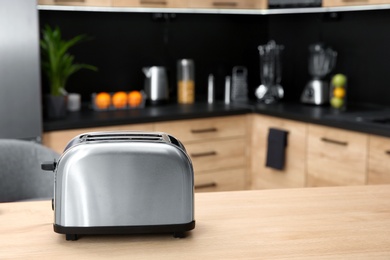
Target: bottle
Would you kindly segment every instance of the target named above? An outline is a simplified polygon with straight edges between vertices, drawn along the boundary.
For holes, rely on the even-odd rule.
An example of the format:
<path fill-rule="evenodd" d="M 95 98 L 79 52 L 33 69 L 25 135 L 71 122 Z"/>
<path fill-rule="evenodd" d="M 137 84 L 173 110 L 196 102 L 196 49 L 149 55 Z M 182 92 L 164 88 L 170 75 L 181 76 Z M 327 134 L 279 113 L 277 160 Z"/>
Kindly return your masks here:
<path fill-rule="evenodd" d="M 194 70 L 194 64 L 193 60 L 187 59 L 182 59 L 177 62 L 177 76 L 178 98 L 178 103 L 181 104 L 193 104 L 195 99 L 195 93 Z"/>

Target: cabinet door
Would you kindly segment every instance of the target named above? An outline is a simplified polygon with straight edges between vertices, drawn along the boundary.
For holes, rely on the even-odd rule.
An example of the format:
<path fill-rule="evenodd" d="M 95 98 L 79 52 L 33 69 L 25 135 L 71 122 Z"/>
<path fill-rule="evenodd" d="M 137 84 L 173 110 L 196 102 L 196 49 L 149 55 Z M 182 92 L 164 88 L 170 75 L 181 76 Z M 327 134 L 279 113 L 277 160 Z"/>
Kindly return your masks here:
<path fill-rule="evenodd" d="M 266 6 L 261 3 L 266 1 L 252 0 L 188 0 L 188 7 L 193 8 L 213 8 L 242 9 L 250 9 L 264 7 Z"/>
<path fill-rule="evenodd" d="M 241 168 L 235 169 L 226 169 L 217 171 L 198 173 L 200 174 L 195 174 L 194 180 L 195 184 L 194 183 L 195 192 L 201 192 L 222 191 L 243 190 L 246 188 L 245 177 L 244 179 L 245 174 L 245 170 Z"/>
<path fill-rule="evenodd" d="M 369 136 L 369 153 L 368 176 L 368 184 L 390 184 L 390 138 L 381 137 L 377 136 Z"/>
<path fill-rule="evenodd" d="M 247 127 L 247 117 L 244 115 L 240 116 L 216 117 L 205 119 L 197 119 L 174 121 L 158 123 L 155 124 L 155 130 L 165 132 L 171 134 L 176 137 L 185 144 L 189 142 L 211 140 L 219 138 L 234 137 L 242 137 L 246 135 Z"/>
<path fill-rule="evenodd" d="M 305 175 L 306 124 L 298 122 L 265 116 L 257 115 L 253 117 L 252 133 L 251 164 L 252 186 L 255 189 L 280 188 L 284 188 L 305 187 Z M 271 127 L 283 130 L 288 131 L 287 144 L 285 151 L 285 168 L 282 170 L 278 170 L 266 167 L 267 147 L 269 130 Z"/>
<path fill-rule="evenodd" d="M 135 124 L 133 125 L 127 125 L 109 126 L 105 127 L 85 128 L 67 130 L 55 131 L 47 132 L 43 133 L 43 144 L 61 154 L 68 143 L 71 139 L 80 134 L 88 132 L 103 131 L 123 131 L 130 130 L 149 131 L 153 131 L 153 124 Z"/>
<path fill-rule="evenodd" d="M 186 7 L 187 3 L 185 0 L 111 0 L 112 2 L 112 6 L 117 7 L 161 7 L 173 7 L 171 8 L 178 7 Z"/>
<path fill-rule="evenodd" d="M 307 182 L 308 186 L 331 186 L 354 185 L 364 185 L 366 182 L 367 156 L 368 135 L 364 134 L 322 126 L 310 125 L 308 130 L 307 169 Z"/>
<path fill-rule="evenodd" d="M 323 2 L 322 6 L 325 7 L 348 6 L 369 5 L 382 4 L 390 4 L 390 0 L 323 0 Z"/>
<path fill-rule="evenodd" d="M 61 5 L 80 6 L 111 6 L 111 0 L 38 0 L 38 4 L 43 5 Z"/>

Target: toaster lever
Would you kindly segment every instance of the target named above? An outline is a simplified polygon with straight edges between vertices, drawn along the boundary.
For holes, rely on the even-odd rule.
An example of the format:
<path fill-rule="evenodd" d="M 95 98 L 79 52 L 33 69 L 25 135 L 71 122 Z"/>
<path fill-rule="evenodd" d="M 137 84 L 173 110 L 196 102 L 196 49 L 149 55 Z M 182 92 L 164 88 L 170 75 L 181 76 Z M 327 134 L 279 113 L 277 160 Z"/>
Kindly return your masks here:
<path fill-rule="evenodd" d="M 56 161 L 55 161 L 51 162 L 43 162 L 41 165 L 41 169 L 45 171 L 53 171 L 53 173 L 56 167 L 57 163 Z"/>

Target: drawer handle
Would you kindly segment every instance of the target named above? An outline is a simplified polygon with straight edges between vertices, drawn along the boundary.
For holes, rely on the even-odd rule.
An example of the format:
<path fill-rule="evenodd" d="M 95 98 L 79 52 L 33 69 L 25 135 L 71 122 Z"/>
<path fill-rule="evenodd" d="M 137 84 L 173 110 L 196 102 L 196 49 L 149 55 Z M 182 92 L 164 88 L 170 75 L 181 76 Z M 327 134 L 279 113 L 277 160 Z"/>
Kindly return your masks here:
<path fill-rule="evenodd" d="M 193 153 L 192 152 L 191 157 L 197 158 L 195 157 L 200 157 L 213 156 L 217 155 L 217 152 L 215 151 L 208 151 L 210 152 L 197 153 Z"/>
<path fill-rule="evenodd" d="M 86 1 L 84 0 L 55 0 L 55 2 L 80 2 L 81 3 Z"/>
<path fill-rule="evenodd" d="M 389 155 L 390 155 L 390 150 L 386 150 L 385 153 Z"/>
<path fill-rule="evenodd" d="M 140 4 L 146 4 L 161 5 L 167 5 L 167 1 L 161 1 L 145 0 L 140 0 Z"/>
<path fill-rule="evenodd" d="M 217 128 L 213 127 L 212 128 L 198 129 L 191 129 L 191 133 L 196 134 L 202 133 L 217 132 Z"/>
<path fill-rule="evenodd" d="M 324 142 L 326 142 L 339 145 L 343 146 L 347 146 L 348 144 L 348 142 L 341 141 L 330 139 L 324 137 L 320 139 Z"/>
<path fill-rule="evenodd" d="M 201 189 L 208 188 L 217 187 L 217 183 L 213 182 L 209 183 L 208 183 L 196 185 L 195 186 L 194 188 L 197 189 Z"/>
<path fill-rule="evenodd" d="M 218 7 L 236 7 L 238 5 L 237 2 L 213 2 L 213 6 Z"/>
<path fill-rule="evenodd" d="M 354 2 L 367 2 L 370 0 L 344 0 L 342 1 L 348 3 L 351 2 L 353 3 Z"/>

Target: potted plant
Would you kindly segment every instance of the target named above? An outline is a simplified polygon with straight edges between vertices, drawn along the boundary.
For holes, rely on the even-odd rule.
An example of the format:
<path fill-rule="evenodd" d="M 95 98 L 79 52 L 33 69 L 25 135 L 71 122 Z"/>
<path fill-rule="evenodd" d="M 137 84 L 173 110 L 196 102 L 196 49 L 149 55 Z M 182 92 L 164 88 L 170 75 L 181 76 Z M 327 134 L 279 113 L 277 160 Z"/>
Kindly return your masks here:
<path fill-rule="evenodd" d="M 43 31 L 40 43 L 42 58 L 41 60 L 42 68 L 48 79 L 50 86 L 50 93 L 46 98 L 46 110 L 48 118 L 52 119 L 66 116 L 66 93 L 65 89 L 68 78 L 73 74 L 81 69 L 89 69 L 97 72 L 97 67 L 91 65 L 75 63 L 73 55 L 69 54 L 68 49 L 86 39 L 86 35 L 79 35 L 69 40 L 63 40 L 59 26 L 53 29 L 49 26 L 46 26 Z"/>

